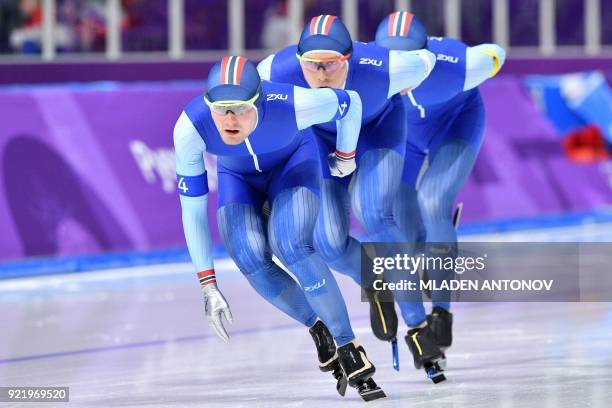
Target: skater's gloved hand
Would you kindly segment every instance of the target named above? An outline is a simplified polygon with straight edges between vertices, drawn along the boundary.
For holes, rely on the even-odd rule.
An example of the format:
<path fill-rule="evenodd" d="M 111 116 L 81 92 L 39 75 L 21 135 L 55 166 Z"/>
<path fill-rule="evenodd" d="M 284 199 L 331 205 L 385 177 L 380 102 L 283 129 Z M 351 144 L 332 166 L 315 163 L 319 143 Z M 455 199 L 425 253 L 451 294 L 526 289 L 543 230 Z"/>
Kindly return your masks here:
<path fill-rule="evenodd" d="M 336 150 L 334 153 L 330 153 L 327 158 L 329 169 L 330 167 L 330 175 L 338 177 L 344 177 L 349 175 L 355 171 L 356 167 L 355 156 L 355 152 L 350 153 L 346 153 L 340 152 Z"/>
<path fill-rule="evenodd" d="M 222 314 L 229 323 L 233 323 L 232 315 L 228 304 L 221 292 L 218 289 L 216 284 L 209 284 L 202 287 L 205 303 L 205 313 L 209 326 L 217 335 L 221 339 L 226 342 L 229 342 L 229 337 L 223 325 L 222 318 Z"/>

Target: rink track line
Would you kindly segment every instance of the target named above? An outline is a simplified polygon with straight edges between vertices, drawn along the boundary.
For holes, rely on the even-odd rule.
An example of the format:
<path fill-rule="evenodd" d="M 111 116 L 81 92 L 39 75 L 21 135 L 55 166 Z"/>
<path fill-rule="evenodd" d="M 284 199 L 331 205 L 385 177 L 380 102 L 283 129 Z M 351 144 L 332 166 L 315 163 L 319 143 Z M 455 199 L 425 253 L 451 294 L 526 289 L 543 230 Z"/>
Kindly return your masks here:
<path fill-rule="evenodd" d="M 60 288 L 68 282 L 73 283 L 85 283 L 124 280 L 147 279 L 158 277 L 185 276 L 190 276 L 191 272 L 195 274 L 192 264 L 188 262 L 181 262 L 179 263 L 165 263 L 154 265 L 144 265 L 134 266 L 112 269 L 106 269 L 76 273 L 56 274 L 8 279 L 0 279 L 0 292 L 35 290 L 50 288 Z M 239 271 L 234 271 L 235 265 L 232 260 L 228 258 L 216 260 L 215 265 L 218 269 L 226 269 L 231 272 L 235 276 L 239 276 Z"/>
<path fill-rule="evenodd" d="M 178 343 L 200 341 L 217 337 L 213 334 L 206 334 L 195 336 L 179 337 L 174 339 L 149 341 L 117 345 L 101 347 L 96 347 L 77 350 L 49 353 L 4 359 L 0 359 L 0 365 L 5 365 L 27 361 L 47 359 L 105 352 L 157 346 L 173 343 Z M 264 328 L 255 328 L 239 330 L 230 334 L 232 337 L 241 336 L 259 332 L 273 332 L 296 328 L 302 328 L 302 326 L 297 324 L 287 324 L 283 325 L 275 326 Z M 369 316 L 361 316 L 351 318 L 351 322 L 369 319 Z"/>

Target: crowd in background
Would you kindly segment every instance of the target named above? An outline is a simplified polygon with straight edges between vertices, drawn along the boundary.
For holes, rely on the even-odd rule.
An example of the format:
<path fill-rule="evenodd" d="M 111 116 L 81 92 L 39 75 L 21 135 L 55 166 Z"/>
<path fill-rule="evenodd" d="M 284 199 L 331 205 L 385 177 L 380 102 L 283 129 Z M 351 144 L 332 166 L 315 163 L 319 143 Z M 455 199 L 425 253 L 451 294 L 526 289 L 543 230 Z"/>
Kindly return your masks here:
<path fill-rule="evenodd" d="M 55 42 L 59 52 L 100 52 L 105 50 L 106 26 L 106 0 L 56 0 L 56 19 Z M 121 13 L 122 49 L 126 51 L 163 51 L 167 49 L 168 35 L 168 0 L 121 0 Z M 0 0 L 0 53 L 40 53 L 41 45 L 42 11 L 41 0 Z M 187 50 L 228 49 L 227 24 L 228 0 L 185 0 L 185 41 Z M 290 30 L 286 0 L 245 0 L 245 30 L 248 34 L 245 39 L 247 49 L 277 49 L 289 43 Z M 492 42 L 492 0 L 461 0 L 461 38 L 468 43 Z M 538 45 L 538 0 L 510 0 L 511 45 Z M 580 45 L 584 43 L 583 0 L 556 0 L 557 42 L 563 45 Z M 359 0 L 359 40 L 372 40 L 377 23 L 394 8 L 394 0 Z M 412 11 L 424 20 L 431 34 L 444 35 L 444 0 L 411 0 Z M 311 16 L 323 13 L 341 15 L 341 0 L 304 0 L 304 17 L 306 22 Z M 612 2 L 603 1 L 601 13 L 602 22 L 612 20 Z M 602 23 L 602 43 L 612 45 L 612 25 Z"/>
<path fill-rule="evenodd" d="M 106 32 L 106 16 L 105 0 L 58 0 L 56 4 L 56 18 L 55 41 L 58 51 L 100 51 L 104 49 Z M 40 0 L 0 0 L 0 49 L 5 52 L 40 53 L 41 45 L 43 12 Z M 122 28 L 130 25 L 130 9 L 139 0 L 122 0 L 123 13 L 122 20 Z"/>

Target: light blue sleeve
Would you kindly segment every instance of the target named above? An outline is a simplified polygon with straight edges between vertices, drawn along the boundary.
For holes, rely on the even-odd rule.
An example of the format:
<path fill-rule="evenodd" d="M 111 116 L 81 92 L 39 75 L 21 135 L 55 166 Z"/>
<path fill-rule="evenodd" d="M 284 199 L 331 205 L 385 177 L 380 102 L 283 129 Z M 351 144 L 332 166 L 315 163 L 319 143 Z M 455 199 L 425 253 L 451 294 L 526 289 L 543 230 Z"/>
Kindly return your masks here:
<path fill-rule="evenodd" d="M 477 87 L 486 80 L 496 75 L 505 63 L 506 53 L 503 48 L 495 44 L 482 44 L 477 46 L 467 48 L 466 53 L 466 73 L 465 78 L 464 91 Z"/>
<path fill-rule="evenodd" d="M 389 51 L 389 82 L 388 99 L 403 90 L 416 88 L 423 80 L 427 78 L 435 66 L 436 60 L 436 56 L 427 49 L 412 51 L 403 51 L 393 50 Z"/>
<path fill-rule="evenodd" d="M 351 90 L 347 91 L 327 88 L 309 89 L 295 86 L 294 91 L 294 100 L 296 119 L 298 129 L 302 130 L 314 125 L 329 122 L 336 119 L 337 130 L 336 149 L 341 152 L 348 153 L 355 152 L 361 128 L 362 114 L 362 103 L 358 94 Z"/>
<path fill-rule="evenodd" d="M 271 54 L 273 55 L 268 56 L 257 65 L 257 69 L 260 76 L 261 80 L 265 80 L 270 81 L 271 73 L 271 68 L 272 64 L 275 54 Z"/>
<path fill-rule="evenodd" d="M 176 167 L 182 212 L 182 219 L 184 232 L 190 256 L 197 273 L 213 268 L 213 248 L 207 212 L 207 195 L 208 189 L 206 181 L 206 173 L 203 155 L 206 150 L 206 145 L 184 111 L 180 116 L 175 126 L 173 135 L 176 161 Z M 195 193 L 188 195 L 190 190 Z"/>

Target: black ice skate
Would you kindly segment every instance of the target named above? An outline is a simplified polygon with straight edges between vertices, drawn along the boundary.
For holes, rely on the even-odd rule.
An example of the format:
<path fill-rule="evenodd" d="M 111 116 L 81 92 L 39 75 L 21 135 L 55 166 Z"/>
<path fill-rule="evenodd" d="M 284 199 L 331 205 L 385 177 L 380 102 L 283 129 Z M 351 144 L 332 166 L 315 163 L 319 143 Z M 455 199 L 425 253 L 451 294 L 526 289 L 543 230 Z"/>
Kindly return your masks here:
<path fill-rule="evenodd" d="M 319 367 L 322 372 L 327 372 L 331 371 L 337 382 L 336 389 L 341 396 L 345 395 L 346 389 L 348 384 L 338 360 L 338 356 L 335 343 L 331 334 L 326 326 L 322 321 L 318 320 L 309 330 L 315 344 L 316 349 L 319 362 Z"/>
<path fill-rule="evenodd" d="M 407 344 L 414 358 L 414 366 L 418 369 L 424 368 L 428 377 L 436 384 L 445 380 L 445 377 L 439 363 L 445 358 L 444 354 L 437 345 L 432 332 L 428 326 L 409 330 L 405 338 Z"/>
<path fill-rule="evenodd" d="M 392 294 L 389 290 L 382 291 L 378 291 L 372 288 L 364 289 L 370 306 L 370 321 L 372 330 L 374 334 L 379 340 L 391 342 L 392 348 L 392 352 L 393 366 L 395 370 L 399 371 L 399 357 L 397 349 L 397 335 L 398 321 Z M 381 298 L 387 300 L 382 302 Z"/>
<path fill-rule="evenodd" d="M 337 348 L 339 361 L 341 366 L 350 386 L 356 388 L 359 394 L 365 401 L 369 401 L 385 397 L 386 396 L 382 389 L 371 378 L 375 372 L 375 367 L 367 358 L 365 351 L 361 345 L 355 341 Z"/>
<path fill-rule="evenodd" d="M 377 338 L 384 341 L 393 341 L 397 336 L 398 321 L 392 294 L 388 290 L 384 291 L 378 291 L 371 288 L 364 289 L 370 306 L 370 319 L 372 331 Z M 381 298 L 387 300 L 382 302 Z"/>
<path fill-rule="evenodd" d="M 453 314 L 441 307 L 435 307 L 427 318 L 429 326 L 434 336 L 434 338 L 437 344 L 443 351 L 452 345 L 452 330 Z"/>

